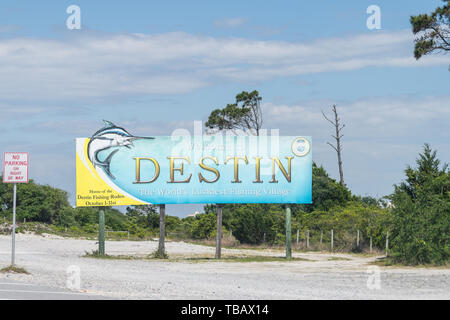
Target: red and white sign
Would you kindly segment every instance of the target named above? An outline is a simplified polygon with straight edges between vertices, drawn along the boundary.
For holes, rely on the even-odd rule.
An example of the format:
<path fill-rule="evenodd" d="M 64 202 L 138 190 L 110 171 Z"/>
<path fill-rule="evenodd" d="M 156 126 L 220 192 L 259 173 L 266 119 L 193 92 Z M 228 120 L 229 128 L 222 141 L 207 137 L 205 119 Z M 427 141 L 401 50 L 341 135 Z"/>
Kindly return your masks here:
<path fill-rule="evenodd" d="M 3 159 L 3 183 L 28 183 L 28 171 L 29 165 L 28 156 L 28 152 L 5 152 Z"/>

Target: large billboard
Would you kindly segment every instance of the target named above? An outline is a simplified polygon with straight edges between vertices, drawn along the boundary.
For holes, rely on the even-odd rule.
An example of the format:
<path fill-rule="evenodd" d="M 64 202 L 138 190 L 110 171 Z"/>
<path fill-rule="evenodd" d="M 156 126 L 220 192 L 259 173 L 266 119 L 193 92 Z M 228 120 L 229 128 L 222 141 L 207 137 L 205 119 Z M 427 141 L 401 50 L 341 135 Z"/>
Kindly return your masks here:
<path fill-rule="evenodd" d="M 105 206 L 184 203 L 311 203 L 312 173 L 312 161 L 311 136 L 259 136 L 237 135 L 169 136 L 141 137 L 132 135 L 128 131 L 105 120 L 105 127 L 97 132 L 90 138 L 76 138 L 76 162 L 77 206 Z"/>

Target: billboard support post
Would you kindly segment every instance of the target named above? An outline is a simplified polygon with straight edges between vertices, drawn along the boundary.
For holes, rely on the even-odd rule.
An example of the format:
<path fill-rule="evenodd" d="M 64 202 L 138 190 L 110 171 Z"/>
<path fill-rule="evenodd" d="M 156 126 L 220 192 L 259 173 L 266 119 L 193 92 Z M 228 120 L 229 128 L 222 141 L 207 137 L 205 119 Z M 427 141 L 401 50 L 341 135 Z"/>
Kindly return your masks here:
<path fill-rule="evenodd" d="M 158 251 L 159 257 L 163 258 L 166 256 L 165 251 L 165 204 L 161 204 L 159 205 L 160 213 L 160 225 L 159 232 L 160 230 L 159 239 Z"/>
<path fill-rule="evenodd" d="M 14 183 L 13 190 L 13 214 L 12 233 L 12 248 L 11 265 L 13 266 L 15 263 L 15 239 L 16 219 L 16 201 L 17 185 L 18 184 Z"/>
<path fill-rule="evenodd" d="M 286 217 L 286 259 L 291 259 L 292 255 L 291 244 L 291 209 L 289 204 L 287 204 L 285 209 Z"/>
<path fill-rule="evenodd" d="M 217 204 L 217 218 L 216 237 L 216 253 L 215 255 L 216 259 L 220 259 L 221 258 L 221 254 L 222 234 L 222 214 L 223 216 L 222 208 L 222 204 Z"/>
<path fill-rule="evenodd" d="M 105 225 L 105 219 L 104 210 L 100 210 L 99 213 L 99 236 L 98 234 L 99 250 L 98 248 L 99 255 L 105 255 L 105 239 L 104 235 Z"/>

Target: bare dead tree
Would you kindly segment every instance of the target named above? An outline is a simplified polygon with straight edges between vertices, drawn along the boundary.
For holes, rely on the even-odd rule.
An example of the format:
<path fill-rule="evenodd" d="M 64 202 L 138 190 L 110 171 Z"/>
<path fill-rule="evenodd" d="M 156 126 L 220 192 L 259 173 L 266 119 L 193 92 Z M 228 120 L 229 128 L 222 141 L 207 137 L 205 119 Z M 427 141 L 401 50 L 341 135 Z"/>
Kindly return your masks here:
<path fill-rule="evenodd" d="M 336 145 L 334 145 L 329 142 L 326 143 L 331 146 L 337 153 L 338 163 L 340 178 L 340 184 L 344 186 L 344 181 L 342 163 L 342 142 L 341 140 L 343 136 L 341 133 L 342 130 L 345 126 L 345 124 L 341 124 L 341 122 L 337 112 L 336 105 L 333 105 L 332 110 L 334 114 L 334 120 L 330 120 L 325 114 L 322 110 L 323 117 L 335 127 L 335 135 L 331 135 L 336 141 Z"/>

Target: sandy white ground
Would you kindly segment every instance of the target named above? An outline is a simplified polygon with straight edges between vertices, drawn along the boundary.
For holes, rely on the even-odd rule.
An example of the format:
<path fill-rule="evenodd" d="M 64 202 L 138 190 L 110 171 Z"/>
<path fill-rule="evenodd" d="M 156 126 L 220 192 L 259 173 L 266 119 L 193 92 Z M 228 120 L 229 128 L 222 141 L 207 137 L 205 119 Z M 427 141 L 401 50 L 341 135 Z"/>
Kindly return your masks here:
<path fill-rule="evenodd" d="M 74 265 L 81 269 L 81 290 L 88 293 L 127 299 L 450 299 L 450 269 L 434 268 L 412 268 L 380 267 L 380 289 L 369 288 L 367 284 L 374 275 L 368 272 L 369 264 L 376 258 L 344 254 L 318 253 L 294 253 L 294 257 L 304 258 L 309 261 L 273 262 L 218 262 L 213 260 L 204 262 L 186 261 L 130 260 L 107 260 L 81 257 L 87 252 L 91 252 L 97 248 L 96 242 L 88 240 L 66 239 L 54 236 L 43 236 L 19 234 L 16 238 L 17 264 L 27 269 L 32 275 L 6 274 L 0 273 L 0 279 L 7 278 L 29 283 L 65 288 L 68 275 L 67 268 Z M 111 255 L 128 255 L 145 256 L 157 249 L 157 241 L 106 241 L 106 252 Z M 165 246 L 170 257 L 214 257 L 215 248 L 179 242 L 168 242 Z M 0 268 L 10 264 L 11 236 L 0 236 Z M 266 250 L 247 250 L 223 249 L 223 255 L 266 255 L 283 256 L 282 251 Z M 344 258 L 349 260 L 336 260 L 336 257 Z"/>

